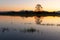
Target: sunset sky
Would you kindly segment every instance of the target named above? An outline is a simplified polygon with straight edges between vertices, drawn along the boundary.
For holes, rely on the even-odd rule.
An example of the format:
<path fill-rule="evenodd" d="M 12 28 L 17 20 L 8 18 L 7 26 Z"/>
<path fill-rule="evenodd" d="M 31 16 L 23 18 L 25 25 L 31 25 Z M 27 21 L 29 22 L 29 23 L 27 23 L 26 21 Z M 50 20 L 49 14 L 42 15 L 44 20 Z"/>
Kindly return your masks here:
<path fill-rule="evenodd" d="M 60 9 L 60 0 L 0 0 L 0 11 L 13 11 L 26 10 L 34 10 L 36 5 L 37 4 L 41 4 L 43 8 L 43 10 L 48 11 L 59 11 Z"/>

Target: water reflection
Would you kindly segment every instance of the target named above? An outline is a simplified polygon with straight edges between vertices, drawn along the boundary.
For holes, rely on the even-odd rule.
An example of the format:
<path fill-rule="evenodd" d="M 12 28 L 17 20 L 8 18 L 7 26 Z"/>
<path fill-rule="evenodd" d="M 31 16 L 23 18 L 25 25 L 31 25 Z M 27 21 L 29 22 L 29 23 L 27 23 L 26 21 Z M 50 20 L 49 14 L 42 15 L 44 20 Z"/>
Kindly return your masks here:
<path fill-rule="evenodd" d="M 43 17 L 39 16 L 34 16 L 36 24 L 41 24 Z"/>
<path fill-rule="evenodd" d="M 34 17 L 36 24 L 43 25 L 52 26 L 57 25 L 55 26 L 60 26 L 60 17 L 56 16 L 34 16 Z"/>
<path fill-rule="evenodd" d="M 4 39 L 9 40 L 30 40 L 28 39 L 33 40 L 58 40 L 59 39 L 60 40 L 60 17 L 54 16 L 56 17 L 50 16 L 39 16 L 27 17 L 13 16 L 0 16 L 0 39 L 2 40 L 6 40 Z M 37 31 L 38 31 L 38 32 L 37 33 Z M 24 32 L 25 32 L 25 33 L 24 34 Z M 33 32 L 33 33 L 32 34 L 32 32 Z"/>

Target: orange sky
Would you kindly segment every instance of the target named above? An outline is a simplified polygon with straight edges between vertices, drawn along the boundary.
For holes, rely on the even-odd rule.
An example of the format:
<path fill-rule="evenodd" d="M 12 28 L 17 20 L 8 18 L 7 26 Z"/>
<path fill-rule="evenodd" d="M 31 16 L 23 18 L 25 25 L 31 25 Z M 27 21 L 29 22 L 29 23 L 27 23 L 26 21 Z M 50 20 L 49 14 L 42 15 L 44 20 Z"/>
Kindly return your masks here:
<path fill-rule="evenodd" d="M 35 10 L 36 3 L 37 4 L 41 4 L 43 8 L 43 10 L 48 11 L 60 11 L 60 0 L 0 0 L 0 11 L 13 11 L 26 10 Z"/>

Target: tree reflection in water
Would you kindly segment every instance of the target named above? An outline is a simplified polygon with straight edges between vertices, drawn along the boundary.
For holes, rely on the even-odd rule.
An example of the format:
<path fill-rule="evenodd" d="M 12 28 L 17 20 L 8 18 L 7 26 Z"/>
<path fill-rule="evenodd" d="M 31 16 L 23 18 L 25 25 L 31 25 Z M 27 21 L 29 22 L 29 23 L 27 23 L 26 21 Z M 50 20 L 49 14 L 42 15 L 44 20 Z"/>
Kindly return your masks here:
<path fill-rule="evenodd" d="M 36 24 L 41 24 L 42 23 L 42 19 L 45 17 L 42 16 L 34 16 Z"/>
<path fill-rule="evenodd" d="M 34 16 L 35 20 L 35 23 L 41 25 L 53 26 L 56 24 L 54 24 L 50 23 L 52 24 L 48 23 L 47 24 L 45 23 L 41 23 L 43 22 L 43 18 L 46 16 Z M 60 24 L 57 24 L 57 26 L 60 26 Z M 52 15 L 52 17 L 53 17 L 53 16 Z"/>

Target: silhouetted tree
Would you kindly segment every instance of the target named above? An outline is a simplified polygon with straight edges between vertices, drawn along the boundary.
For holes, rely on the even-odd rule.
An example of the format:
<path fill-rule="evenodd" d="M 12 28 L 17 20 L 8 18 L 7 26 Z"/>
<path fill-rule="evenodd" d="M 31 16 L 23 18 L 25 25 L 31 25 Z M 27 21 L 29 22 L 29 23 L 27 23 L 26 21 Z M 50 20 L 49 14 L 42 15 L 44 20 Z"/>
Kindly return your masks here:
<path fill-rule="evenodd" d="M 39 4 L 37 4 L 35 8 L 36 8 L 35 11 L 38 12 L 42 11 L 42 6 Z"/>

